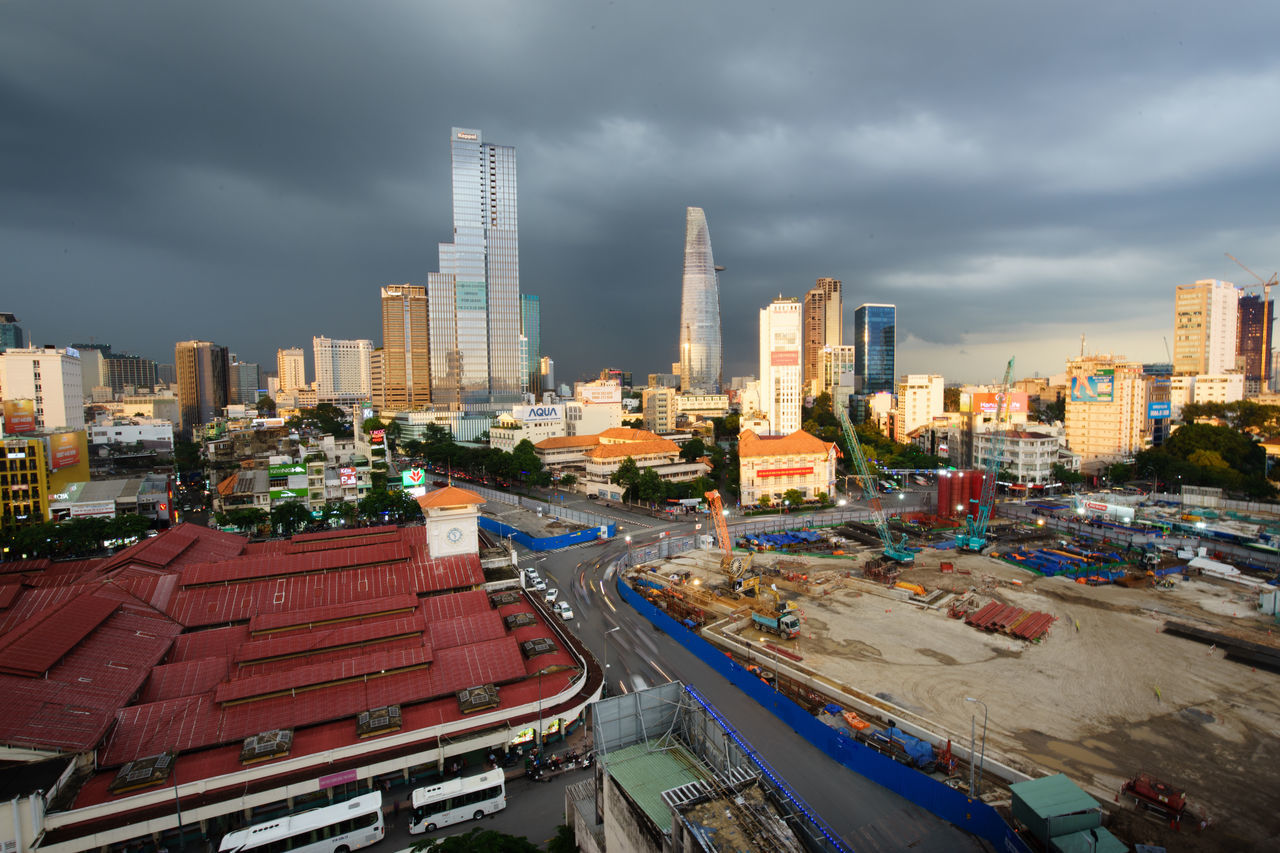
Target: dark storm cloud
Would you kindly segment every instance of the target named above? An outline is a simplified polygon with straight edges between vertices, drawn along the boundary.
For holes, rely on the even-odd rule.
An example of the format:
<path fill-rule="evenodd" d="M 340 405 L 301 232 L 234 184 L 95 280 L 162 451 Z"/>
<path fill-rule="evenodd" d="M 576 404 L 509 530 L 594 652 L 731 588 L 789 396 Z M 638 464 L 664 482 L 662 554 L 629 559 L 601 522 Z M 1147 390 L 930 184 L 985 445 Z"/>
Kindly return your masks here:
<path fill-rule="evenodd" d="M 423 282 L 437 266 L 436 243 L 451 239 L 448 137 L 450 126 L 480 127 L 489 141 L 518 148 L 522 290 L 543 297 L 543 345 L 567 380 L 613 365 L 641 374 L 667 369 L 675 353 L 685 205 L 705 208 L 721 280 L 727 376 L 755 372 L 758 309 L 778 294 L 800 297 L 819 275 L 846 281 L 846 323 L 863 300 L 899 305 L 901 370 L 942 372 L 950 379 L 991 379 L 1015 353 L 1022 371 L 1056 372 L 1084 333 L 1090 345 L 1156 361 L 1172 321 L 1172 285 L 1208 276 L 1250 281 L 1222 253 L 1229 250 L 1267 276 L 1280 262 L 1275 199 L 1280 68 L 1268 41 L 1279 17 L 1272 4 L 963 4 L 551 3 L 16 3 L 0 11 L 0 249 L 7 262 L 2 310 L 15 311 L 41 344 L 95 338 L 168 361 L 175 339 L 209 337 L 261 362 L 315 334 L 379 339 L 377 286 L 393 282 Z"/>

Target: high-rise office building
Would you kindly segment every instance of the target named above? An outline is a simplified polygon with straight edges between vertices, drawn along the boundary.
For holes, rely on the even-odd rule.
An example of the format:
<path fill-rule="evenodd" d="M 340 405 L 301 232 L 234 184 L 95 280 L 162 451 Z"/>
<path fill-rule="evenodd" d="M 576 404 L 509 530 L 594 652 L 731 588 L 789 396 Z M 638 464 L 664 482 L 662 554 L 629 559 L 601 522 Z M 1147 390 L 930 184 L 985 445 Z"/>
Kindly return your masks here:
<path fill-rule="evenodd" d="M 428 332 L 428 299 L 425 287 L 406 284 L 385 286 L 381 289 L 382 331 L 380 399 L 375 400 L 377 407 L 395 411 L 405 411 L 426 406 L 432 402 L 431 359 Z"/>
<path fill-rule="evenodd" d="M 555 384 L 554 361 L 550 356 L 543 356 L 540 360 L 540 376 L 541 390 L 554 392 L 556 388 Z"/>
<path fill-rule="evenodd" d="M 244 405 L 255 405 L 259 399 L 258 390 L 262 389 L 260 371 L 260 366 L 256 363 L 246 363 L 233 360 L 230 366 L 230 377 L 229 402 Z"/>
<path fill-rule="evenodd" d="M 227 348 L 207 341 L 191 340 L 175 344 L 175 358 L 179 403 L 179 431 L 188 438 L 198 426 L 211 422 L 224 414 L 229 394 L 229 353 Z"/>
<path fill-rule="evenodd" d="M 722 345 L 719 308 L 717 268 L 714 262 L 705 213 L 699 207 L 688 207 L 686 213 L 686 232 L 682 287 L 682 303 L 679 340 L 679 370 L 682 391 L 686 393 L 718 393 L 721 385 L 722 363 Z"/>
<path fill-rule="evenodd" d="M 1210 279 L 1176 286 L 1173 361 L 1175 375 L 1221 374 L 1235 368 L 1239 292 L 1231 282 Z"/>
<path fill-rule="evenodd" d="M 900 443 L 908 443 L 908 435 L 919 427 L 929 425 L 934 417 L 942 415 L 944 410 L 944 384 L 943 377 L 939 375 L 910 374 L 901 378 L 897 388 L 897 402 L 893 430 L 893 438 Z"/>
<path fill-rule="evenodd" d="M 0 312 L 0 353 L 10 348 L 23 348 L 29 345 L 28 337 L 22 327 L 18 325 L 18 319 L 14 314 L 6 312 Z"/>
<path fill-rule="evenodd" d="M 522 357 L 522 373 L 524 389 L 529 393 L 536 395 L 541 392 L 541 374 L 540 365 L 542 356 L 540 330 L 540 300 L 538 296 L 521 294 L 521 332 L 525 342 Z"/>
<path fill-rule="evenodd" d="M 157 363 L 140 356 L 113 352 L 112 345 L 93 343 L 73 343 L 72 347 L 79 351 L 93 350 L 99 352 L 103 359 L 102 367 L 104 375 L 92 377 L 105 385 L 109 385 L 113 393 L 117 395 L 129 392 L 130 389 L 153 388 L 160 382 Z M 91 391 L 93 385 L 85 385 L 85 391 Z"/>
<path fill-rule="evenodd" d="M 789 435 L 801 428 L 801 411 L 803 399 L 802 364 L 803 343 L 802 336 L 802 305 L 799 299 L 779 297 L 760 312 L 760 395 L 761 414 L 767 421 L 771 435 Z"/>
<path fill-rule="evenodd" d="M 1066 365 L 1070 388 L 1065 407 L 1065 436 L 1069 449 L 1081 457 L 1080 472 L 1093 475 L 1112 463 L 1129 460 L 1148 445 L 1153 422 L 1149 415 L 1150 390 L 1156 378 L 1144 373 L 1142 364 L 1128 361 L 1122 356 L 1094 354 L 1069 360 Z"/>
<path fill-rule="evenodd" d="M 842 284 L 840 280 L 829 278 L 818 278 L 814 287 L 804 297 L 804 379 L 807 393 L 817 394 L 823 392 L 822 352 L 825 347 L 834 347 L 842 345 Z"/>
<path fill-rule="evenodd" d="M 305 354 L 301 346 L 277 350 L 277 375 L 280 393 L 294 392 L 306 388 Z"/>
<path fill-rule="evenodd" d="M 1238 316 L 1237 355 L 1244 373 L 1245 395 L 1254 395 L 1269 387 L 1271 372 L 1272 331 L 1274 327 L 1273 303 L 1269 300 L 1264 303 L 1262 295 L 1241 295 L 1238 304 Z"/>
<path fill-rule="evenodd" d="M 854 315 L 854 340 L 856 369 L 853 419 L 861 424 L 867 416 L 866 400 L 878 392 L 894 392 L 896 345 L 896 306 L 889 304 L 878 304 L 869 303 L 858 306 Z"/>
<path fill-rule="evenodd" d="M 366 401 L 371 398 L 371 366 L 372 342 L 366 339 L 344 340 L 313 336 L 313 349 L 317 398 L 318 402 L 341 402 Z"/>
<path fill-rule="evenodd" d="M 519 283 L 517 181 L 515 148 L 482 142 L 480 130 L 452 128 L 451 137 L 454 242 L 439 244 L 439 272 L 428 274 L 431 402 L 436 407 L 481 413 L 498 412 L 520 402 L 525 380 L 520 353 L 522 316 Z"/>
<path fill-rule="evenodd" d="M 84 400 L 80 356 L 74 348 L 64 349 L 47 346 L 11 348 L 0 354 L 0 383 L 6 400 L 31 400 L 34 404 L 35 428 L 51 430 L 65 428 L 84 429 Z"/>

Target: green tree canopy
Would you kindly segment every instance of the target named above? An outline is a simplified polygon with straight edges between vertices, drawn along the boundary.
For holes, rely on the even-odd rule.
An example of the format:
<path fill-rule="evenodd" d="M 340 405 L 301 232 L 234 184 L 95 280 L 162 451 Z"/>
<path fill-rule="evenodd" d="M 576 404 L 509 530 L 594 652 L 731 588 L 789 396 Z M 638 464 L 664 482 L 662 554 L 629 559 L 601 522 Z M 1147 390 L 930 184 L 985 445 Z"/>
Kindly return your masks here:
<path fill-rule="evenodd" d="M 693 462 L 707 454 L 706 445 L 700 437 L 694 437 L 684 444 L 680 449 L 680 457 L 686 462 Z"/>
<path fill-rule="evenodd" d="M 277 534 L 288 536 L 293 534 L 307 526 L 312 520 L 310 512 L 306 505 L 300 501 L 290 500 L 279 504 L 270 510 L 270 517 L 272 528 Z"/>
<path fill-rule="evenodd" d="M 264 394 L 257 399 L 256 408 L 260 416 L 265 417 L 274 417 L 277 412 L 277 407 L 275 401 L 269 396 Z"/>

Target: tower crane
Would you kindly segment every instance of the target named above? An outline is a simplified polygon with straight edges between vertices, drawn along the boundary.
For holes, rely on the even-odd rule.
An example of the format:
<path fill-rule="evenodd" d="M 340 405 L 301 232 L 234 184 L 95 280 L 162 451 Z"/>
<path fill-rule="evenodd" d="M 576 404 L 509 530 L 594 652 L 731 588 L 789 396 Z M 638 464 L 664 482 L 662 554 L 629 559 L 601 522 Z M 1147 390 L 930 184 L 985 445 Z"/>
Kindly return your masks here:
<path fill-rule="evenodd" d="M 984 466 L 984 480 L 976 512 L 966 520 L 966 533 L 957 536 L 957 545 L 960 550 L 979 552 L 987 543 L 987 528 L 994 499 L 1007 431 L 1001 431 L 1001 421 L 1007 416 L 1015 360 L 1011 357 L 1007 366 L 998 400 L 992 434 L 991 451 Z"/>
<path fill-rule="evenodd" d="M 915 554 L 906 545 L 905 533 L 900 542 L 895 542 L 889 530 L 880 498 L 876 490 L 875 481 L 870 475 L 862 448 L 844 405 L 835 405 L 833 407 L 846 438 L 866 498 L 872 510 L 872 518 L 884 546 L 883 555 L 892 561 L 904 564 L 913 564 Z"/>
<path fill-rule="evenodd" d="M 1259 287 L 1263 288 L 1263 311 L 1262 362 L 1260 373 L 1264 382 L 1270 378 L 1271 368 L 1270 361 L 1272 330 L 1272 319 L 1270 305 L 1270 291 L 1272 286 L 1280 282 L 1279 274 L 1274 273 L 1269 280 L 1264 280 L 1230 253 L 1223 253 L 1257 280 L 1259 284 L 1240 285 L 1241 289 Z"/>

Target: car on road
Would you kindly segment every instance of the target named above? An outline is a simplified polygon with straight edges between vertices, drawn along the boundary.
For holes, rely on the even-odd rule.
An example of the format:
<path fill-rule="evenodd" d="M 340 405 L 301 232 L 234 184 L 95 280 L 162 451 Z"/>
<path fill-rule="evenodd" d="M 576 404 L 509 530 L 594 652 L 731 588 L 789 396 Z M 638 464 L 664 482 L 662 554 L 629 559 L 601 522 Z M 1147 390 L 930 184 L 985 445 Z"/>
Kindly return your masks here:
<path fill-rule="evenodd" d="M 598 500 L 599 498 L 598 494 L 592 493 L 588 493 L 587 497 L 592 500 Z"/>
<path fill-rule="evenodd" d="M 544 591 L 544 601 L 549 604 L 556 602 L 559 592 L 558 588 L 550 588 Z"/>
<path fill-rule="evenodd" d="M 574 619 L 573 611 L 567 601 L 559 601 L 554 605 L 553 610 L 562 620 L 567 621 Z"/>
<path fill-rule="evenodd" d="M 528 585 L 540 592 L 547 590 L 547 582 L 537 575 L 533 575 L 527 581 Z"/>

